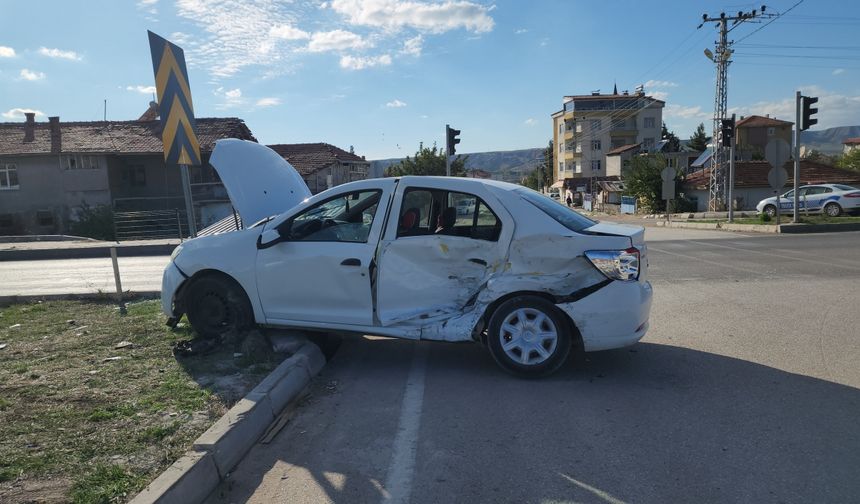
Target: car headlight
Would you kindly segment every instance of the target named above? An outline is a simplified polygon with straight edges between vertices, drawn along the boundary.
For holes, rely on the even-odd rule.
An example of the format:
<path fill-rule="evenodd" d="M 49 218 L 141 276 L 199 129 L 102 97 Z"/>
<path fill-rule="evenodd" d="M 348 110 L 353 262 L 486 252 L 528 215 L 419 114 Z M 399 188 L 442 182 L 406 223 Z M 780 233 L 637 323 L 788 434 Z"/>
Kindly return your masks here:
<path fill-rule="evenodd" d="M 183 248 L 183 247 L 182 243 L 175 248 L 171 254 L 170 258 L 172 262 L 176 257 L 177 257 Z"/>
<path fill-rule="evenodd" d="M 637 280 L 639 276 L 640 266 L 640 252 L 636 247 L 632 247 L 625 250 L 612 250 L 590 251 L 585 252 L 585 256 L 591 263 L 596 268 L 604 274 L 609 279 L 624 281 L 630 281 Z"/>

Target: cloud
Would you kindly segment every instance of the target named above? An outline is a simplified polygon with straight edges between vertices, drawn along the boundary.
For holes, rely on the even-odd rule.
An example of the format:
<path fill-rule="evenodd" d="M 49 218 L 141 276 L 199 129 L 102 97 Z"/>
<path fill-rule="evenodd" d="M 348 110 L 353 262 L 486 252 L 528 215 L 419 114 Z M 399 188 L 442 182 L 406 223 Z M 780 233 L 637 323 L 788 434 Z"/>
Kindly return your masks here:
<path fill-rule="evenodd" d="M 515 34 L 518 35 L 524 34 L 528 32 L 528 30 L 524 28 L 519 28 L 514 31 Z"/>
<path fill-rule="evenodd" d="M 0 58 L 12 58 L 16 56 L 15 50 L 13 48 L 5 46 L 0 46 Z"/>
<path fill-rule="evenodd" d="M 310 38 L 310 34 L 307 32 L 299 29 L 287 24 L 280 24 L 282 25 L 273 26 L 269 32 L 272 37 L 285 40 L 302 40 Z"/>
<path fill-rule="evenodd" d="M 279 98 L 273 97 L 265 97 L 257 100 L 256 105 L 258 107 L 268 107 L 280 105 L 283 101 Z"/>
<path fill-rule="evenodd" d="M 654 98 L 662 101 L 666 101 L 669 95 L 669 93 L 664 91 L 656 91 L 648 94 Z"/>
<path fill-rule="evenodd" d="M 529 118 L 524 121 L 524 123 L 525 125 L 531 127 L 535 126 L 537 124 L 537 120 L 533 118 Z"/>
<path fill-rule="evenodd" d="M 374 57 L 367 57 L 343 56 L 340 60 L 340 66 L 345 69 L 358 70 L 379 66 L 387 66 L 392 64 L 392 58 L 388 54 Z"/>
<path fill-rule="evenodd" d="M 59 50 L 61 49 L 53 48 L 40 47 L 38 51 L 39 54 L 52 58 L 65 59 L 75 61 L 79 61 L 83 58 L 79 54 L 73 51 Z"/>
<path fill-rule="evenodd" d="M 400 108 L 405 107 L 408 105 L 406 103 L 401 101 L 398 99 L 394 99 L 394 100 L 387 103 L 386 102 L 386 107 L 391 108 Z"/>
<path fill-rule="evenodd" d="M 26 69 L 22 69 L 20 72 L 20 78 L 25 80 L 32 81 L 43 80 L 46 76 L 43 72 L 33 71 Z"/>
<path fill-rule="evenodd" d="M 544 47 L 548 45 L 549 43 L 549 38 L 545 38 L 547 37 L 541 39 L 539 45 L 542 47 Z"/>
<path fill-rule="evenodd" d="M 242 94 L 241 89 L 237 88 L 235 89 L 226 91 L 224 94 L 228 99 L 236 99 L 241 98 Z"/>
<path fill-rule="evenodd" d="M 809 85 L 799 87 L 804 96 L 817 96 L 820 100 L 816 105 L 819 111 L 816 115 L 819 123 L 813 129 L 825 129 L 838 126 L 855 125 L 860 114 L 860 95 L 846 95 L 826 90 L 816 85 Z M 772 117 L 794 122 L 796 113 L 795 97 L 791 97 L 783 100 L 773 101 L 760 101 L 747 106 L 743 106 L 729 109 L 728 113 L 735 113 L 739 115 L 764 115 L 768 114 Z"/>
<path fill-rule="evenodd" d="M 711 114 L 702 110 L 701 106 L 684 106 L 676 104 L 671 104 L 664 107 L 663 116 L 666 118 L 695 119 L 702 119 L 711 117 Z"/>
<path fill-rule="evenodd" d="M 402 1 L 390 0 L 333 0 L 327 3 L 327 7 L 344 16 L 354 25 L 377 27 L 391 31 L 395 31 L 407 27 L 431 33 L 441 33 L 460 28 L 479 33 L 492 31 L 495 21 L 488 15 L 492 9 L 473 2 L 461 0 L 448 0 L 442 3 L 429 3 L 406 0 Z"/>
<path fill-rule="evenodd" d="M 843 68 L 838 68 L 833 70 L 832 75 L 839 75 L 845 72 L 845 69 Z"/>
<path fill-rule="evenodd" d="M 312 52 L 341 51 L 351 49 L 363 49 L 371 46 L 371 44 L 363 39 L 358 35 L 354 33 L 338 29 L 338 30 L 323 32 L 317 32 L 312 35 L 307 49 Z"/>
<path fill-rule="evenodd" d="M 678 87 L 677 83 L 669 81 L 653 80 L 649 80 L 643 85 L 647 88 L 669 88 Z"/>
<path fill-rule="evenodd" d="M 400 52 L 400 54 L 413 56 L 417 57 L 421 56 L 423 47 L 423 40 L 424 40 L 422 35 L 419 35 L 412 38 L 406 40 L 403 45 L 403 48 Z"/>
<path fill-rule="evenodd" d="M 35 113 L 36 117 L 45 116 L 43 112 L 36 110 L 32 109 L 18 108 L 14 108 L 2 113 L 2 117 L 9 119 L 25 119 L 25 113 Z"/>
<path fill-rule="evenodd" d="M 221 110 L 226 109 L 234 108 L 245 104 L 247 101 L 244 97 L 240 88 L 230 89 L 226 89 L 223 87 L 219 87 L 212 91 L 216 97 L 220 99 L 220 102 L 216 104 L 216 108 Z"/>
<path fill-rule="evenodd" d="M 134 86 L 126 86 L 126 91 L 134 91 L 142 94 L 146 94 L 150 95 L 156 93 L 156 86 L 150 86 L 136 85 Z"/>

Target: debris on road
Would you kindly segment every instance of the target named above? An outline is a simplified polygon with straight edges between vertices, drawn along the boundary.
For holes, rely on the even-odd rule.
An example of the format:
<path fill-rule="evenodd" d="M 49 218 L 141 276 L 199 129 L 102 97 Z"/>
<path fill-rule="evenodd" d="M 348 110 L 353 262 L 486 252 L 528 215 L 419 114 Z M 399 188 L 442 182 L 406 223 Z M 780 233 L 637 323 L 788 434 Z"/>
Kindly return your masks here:
<path fill-rule="evenodd" d="M 135 346 L 133 342 L 127 341 L 122 341 L 118 343 L 113 347 L 116 349 L 132 348 Z"/>
<path fill-rule="evenodd" d="M 102 362 L 108 362 L 121 360 L 123 358 L 120 356 L 111 356 L 113 357 L 109 357 L 102 360 Z"/>
<path fill-rule="evenodd" d="M 10 328 L 8 329 L 16 329 L 21 327 L 21 324 L 19 323 L 8 327 Z"/>
<path fill-rule="evenodd" d="M 0 345 L 0 350 L 1 350 L 5 349 L 8 345 L 7 343 L 3 343 L 1 344 Z"/>

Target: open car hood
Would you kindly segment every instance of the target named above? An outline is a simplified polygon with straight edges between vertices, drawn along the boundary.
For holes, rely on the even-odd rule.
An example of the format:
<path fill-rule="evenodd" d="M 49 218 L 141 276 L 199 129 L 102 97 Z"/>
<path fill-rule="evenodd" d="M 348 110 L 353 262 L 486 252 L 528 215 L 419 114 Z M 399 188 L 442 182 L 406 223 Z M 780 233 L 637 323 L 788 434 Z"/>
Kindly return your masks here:
<path fill-rule="evenodd" d="M 248 226 L 264 218 L 287 211 L 309 197 L 311 193 L 303 179 L 289 163 L 272 149 L 258 143 L 235 139 L 217 140 L 210 158 L 210 164 L 215 168 L 223 183 L 234 207 L 241 217 L 244 224 Z"/>

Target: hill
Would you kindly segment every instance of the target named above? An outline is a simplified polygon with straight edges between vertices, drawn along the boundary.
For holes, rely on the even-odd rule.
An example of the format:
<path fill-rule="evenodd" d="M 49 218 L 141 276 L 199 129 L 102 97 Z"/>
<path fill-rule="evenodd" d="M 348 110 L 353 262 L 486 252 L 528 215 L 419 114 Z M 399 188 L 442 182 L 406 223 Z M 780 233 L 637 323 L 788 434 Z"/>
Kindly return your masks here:
<path fill-rule="evenodd" d="M 814 149 L 826 154 L 833 155 L 842 153 L 843 147 L 842 142 L 847 138 L 856 137 L 860 137 L 860 126 L 842 126 L 816 131 L 805 131 L 801 133 L 801 145 L 805 146 L 810 149 Z"/>
<path fill-rule="evenodd" d="M 466 168 L 470 170 L 479 169 L 492 173 L 494 179 L 512 182 L 518 182 L 538 165 L 543 162 L 543 148 L 535 148 L 507 151 L 496 151 L 472 153 L 467 153 Z M 391 158 L 371 161 L 370 175 L 381 176 L 385 168 L 400 161 L 402 158 Z"/>

